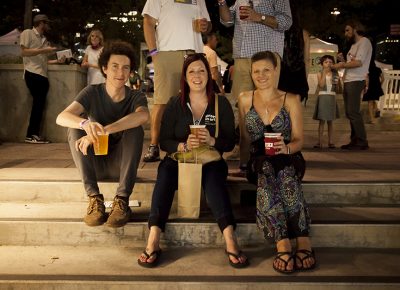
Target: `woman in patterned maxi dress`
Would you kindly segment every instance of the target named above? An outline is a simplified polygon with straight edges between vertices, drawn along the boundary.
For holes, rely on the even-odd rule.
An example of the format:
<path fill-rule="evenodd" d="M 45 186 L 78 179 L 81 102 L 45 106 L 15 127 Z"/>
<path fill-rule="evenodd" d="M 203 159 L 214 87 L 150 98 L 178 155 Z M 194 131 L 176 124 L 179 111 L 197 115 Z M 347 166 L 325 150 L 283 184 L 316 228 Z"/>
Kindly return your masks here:
<path fill-rule="evenodd" d="M 276 271 L 284 273 L 291 273 L 297 270 L 309 270 L 315 267 L 316 261 L 309 237 L 310 223 L 309 211 L 302 192 L 301 182 L 305 169 L 305 162 L 300 151 L 303 145 L 303 122 L 302 109 L 299 96 L 281 91 L 276 88 L 276 80 L 279 76 L 276 71 L 277 57 L 274 53 L 268 51 L 256 53 L 252 58 L 252 76 L 256 89 L 252 91 L 242 92 L 239 98 L 239 112 L 241 144 L 245 142 L 250 142 L 248 169 L 248 180 L 257 184 L 257 208 L 256 217 L 257 225 L 263 232 L 266 239 L 272 239 L 276 244 L 278 252 L 273 262 L 273 267 Z M 274 143 L 275 155 L 271 156 L 265 154 L 264 132 L 282 133 L 282 137 Z M 296 239 L 296 249 L 292 249 L 290 239 Z"/>

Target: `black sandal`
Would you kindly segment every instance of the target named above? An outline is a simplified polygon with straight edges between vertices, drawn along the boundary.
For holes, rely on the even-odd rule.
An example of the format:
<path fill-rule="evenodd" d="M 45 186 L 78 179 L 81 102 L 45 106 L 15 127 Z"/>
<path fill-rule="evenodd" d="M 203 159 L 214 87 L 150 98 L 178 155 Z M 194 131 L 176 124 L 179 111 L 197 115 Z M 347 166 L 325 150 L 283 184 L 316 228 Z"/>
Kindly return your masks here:
<path fill-rule="evenodd" d="M 248 266 L 249 264 L 249 262 L 247 256 L 245 262 L 241 263 L 239 259 L 239 257 L 243 256 L 243 252 L 241 251 L 238 252 L 238 254 L 236 254 L 229 252 L 226 249 L 225 252 L 227 254 L 229 262 L 230 265 L 235 268 L 244 268 Z M 231 260 L 229 256 L 231 256 L 238 260 L 240 262 L 235 263 Z"/>
<path fill-rule="evenodd" d="M 276 271 L 283 274 L 289 274 L 293 273 L 296 269 L 295 268 L 295 261 L 292 252 L 277 252 L 274 260 L 272 263 L 272 268 Z M 276 260 L 281 260 L 284 264 L 285 262 L 285 270 L 282 270 L 275 266 L 275 261 L 278 261 Z M 289 264 L 290 260 L 293 260 L 293 268 L 292 270 L 288 270 L 287 267 Z M 287 255 L 289 256 L 289 259 L 285 260 L 280 257 Z"/>
<path fill-rule="evenodd" d="M 162 251 L 159 249 L 160 250 L 156 250 L 149 254 L 148 254 L 145 249 L 142 253 L 143 254 L 146 256 L 146 262 L 142 262 L 139 258 L 137 261 L 140 266 L 147 268 L 153 268 L 157 266 L 158 265 L 160 256 Z M 151 257 L 155 255 L 156 255 L 155 260 L 154 258 L 153 262 L 147 262 L 147 260 L 151 258 Z"/>
<path fill-rule="evenodd" d="M 278 272 L 281 273 L 286 274 L 290 274 L 294 272 L 295 272 L 295 261 L 292 252 L 277 252 L 276 256 L 273 262 L 273 269 Z M 275 261 L 277 261 L 278 260 L 283 261 L 285 265 L 284 270 L 282 270 L 275 266 Z M 293 268 L 292 270 L 288 270 L 287 267 L 289 263 L 292 259 L 293 261 Z M 281 257 L 285 255 L 287 255 L 290 257 L 286 260 L 285 260 Z"/>
<path fill-rule="evenodd" d="M 315 254 L 314 250 L 310 251 L 311 250 L 302 249 L 301 250 L 297 250 L 295 253 L 295 264 L 296 270 L 301 271 L 306 271 L 314 269 L 316 266 L 316 261 Z M 310 267 L 304 267 L 304 260 L 309 259 L 307 258 L 311 258 L 315 261 L 314 262 Z M 305 255 L 304 257 L 300 257 L 298 254 L 300 253 Z M 299 267 L 297 261 L 301 262 L 299 263 L 303 266 Z"/>

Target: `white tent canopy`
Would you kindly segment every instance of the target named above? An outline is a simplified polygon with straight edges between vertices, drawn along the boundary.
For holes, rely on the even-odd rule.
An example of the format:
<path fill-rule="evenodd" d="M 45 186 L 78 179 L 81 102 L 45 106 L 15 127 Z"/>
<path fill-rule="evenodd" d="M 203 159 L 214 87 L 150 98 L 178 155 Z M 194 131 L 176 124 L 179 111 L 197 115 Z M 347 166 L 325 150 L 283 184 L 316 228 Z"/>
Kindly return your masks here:
<path fill-rule="evenodd" d="M 21 32 L 17 29 L 15 29 L 10 32 L 0 37 L 0 55 L 20 55 L 20 46 L 19 48 L 20 36 Z"/>
<path fill-rule="evenodd" d="M 320 39 L 315 37 L 311 37 L 310 40 L 310 53 L 326 53 L 324 54 L 331 53 L 337 53 L 338 51 L 338 46 L 335 44 L 329 43 L 324 41 Z"/>

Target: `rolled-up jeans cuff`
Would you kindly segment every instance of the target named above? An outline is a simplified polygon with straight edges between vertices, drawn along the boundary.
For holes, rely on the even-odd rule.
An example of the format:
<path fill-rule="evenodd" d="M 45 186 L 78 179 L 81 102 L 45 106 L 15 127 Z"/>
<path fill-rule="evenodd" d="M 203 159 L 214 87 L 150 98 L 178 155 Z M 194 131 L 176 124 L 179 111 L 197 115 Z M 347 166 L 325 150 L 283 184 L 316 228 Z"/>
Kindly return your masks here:
<path fill-rule="evenodd" d="M 224 229 L 229 226 L 232 225 L 234 230 L 236 229 L 236 223 L 234 217 L 232 215 L 228 215 L 217 219 L 217 223 L 221 232 L 223 232 Z"/>
<path fill-rule="evenodd" d="M 166 220 L 165 222 L 161 221 L 159 216 L 150 216 L 148 222 L 148 226 L 149 230 L 152 226 L 156 226 L 160 228 L 163 233 L 165 230 Z"/>

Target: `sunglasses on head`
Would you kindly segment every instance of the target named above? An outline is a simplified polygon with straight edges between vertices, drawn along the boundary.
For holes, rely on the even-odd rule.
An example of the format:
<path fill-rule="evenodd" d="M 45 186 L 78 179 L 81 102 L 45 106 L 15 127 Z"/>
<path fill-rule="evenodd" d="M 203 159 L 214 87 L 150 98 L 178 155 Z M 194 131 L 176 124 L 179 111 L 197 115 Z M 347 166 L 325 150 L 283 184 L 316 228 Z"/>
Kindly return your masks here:
<path fill-rule="evenodd" d="M 191 53 L 193 54 L 188 54 L 184 55 L 184 59 L 185 61 L 191 58 L 199 58 L 204 57 L 207 55 L 204 53 Z"/>

